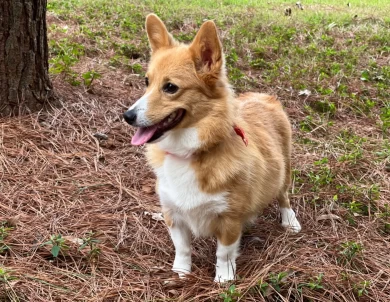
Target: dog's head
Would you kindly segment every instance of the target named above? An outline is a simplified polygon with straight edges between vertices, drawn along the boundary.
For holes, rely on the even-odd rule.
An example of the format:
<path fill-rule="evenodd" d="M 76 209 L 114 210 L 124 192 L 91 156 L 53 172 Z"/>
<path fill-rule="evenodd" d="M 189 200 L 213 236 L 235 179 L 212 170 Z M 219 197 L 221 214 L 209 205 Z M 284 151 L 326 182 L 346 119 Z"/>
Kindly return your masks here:
<path fill-rule="evenodd" d="M 215 25 L 212 21 L 208 21 L 203 24 L 190 45 L 185 45 L 177 42 L 167 30 L 163 22 L 155 14 L 149 14 L 146 19 L 146 29 L 152 53 L 145 79 L 146 91 L 142 97 L 124 113 L 124 118 L 128 124 L 139 128 L 132 139 L 132 144 L 137 145 L 161 141 L 171 133 L 180 129 L 195 128 L 204 121 L 209 114 L 216 116 L 224 111 L 224 102 L 222 101 L 230 91 L 226 80 L 222 48 Z"/>

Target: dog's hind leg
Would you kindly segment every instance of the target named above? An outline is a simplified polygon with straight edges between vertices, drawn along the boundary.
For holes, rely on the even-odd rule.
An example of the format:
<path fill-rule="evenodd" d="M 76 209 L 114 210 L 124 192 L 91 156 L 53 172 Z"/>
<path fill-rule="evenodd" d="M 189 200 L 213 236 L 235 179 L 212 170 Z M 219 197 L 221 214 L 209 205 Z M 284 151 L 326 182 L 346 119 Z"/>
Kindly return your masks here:
<path fill-rule="evenodd" d="M 291 208 L 289 199 L 288 198 L 288 193 L 286 192 L 281 192 L 278 197 L 279 206 L 282 219 L 282 226 L 289 230 L 290 231 L 298 233 L 301 229 L 301 226 L 299 222 L 296 217 L 296 215 L 292 208 Z"/>
<path fill-rule="evenodd" d="M 288 196 L 288 192 L 290 185 L 291 179 L 290 164 L 291 163 L 287 162 L 286 169 L 286 175 L 285 184 L 283 188 L 280 192 L 277 198 L 279 204 L 282 221 L 282 226 L 288 230 L 296 233 L 301 230 L 301 226 L 298 220 L 297 220 L 295 212 L 291 209 L 290 201 Z"/>
<path fill-rule="evenodd" d="M 234 280 L 236 272 L 236 259 L 239 254 L 239 249 L 242 227 L 240 223 L 236 223 L 228 219 L 218 222 L 220 228 L 216 235 L 218 243 L 217 248 L 216 254 L 217 258 L 216 267 L 216 273 L 214 281 L 221 283 L 229 281 Z"/>

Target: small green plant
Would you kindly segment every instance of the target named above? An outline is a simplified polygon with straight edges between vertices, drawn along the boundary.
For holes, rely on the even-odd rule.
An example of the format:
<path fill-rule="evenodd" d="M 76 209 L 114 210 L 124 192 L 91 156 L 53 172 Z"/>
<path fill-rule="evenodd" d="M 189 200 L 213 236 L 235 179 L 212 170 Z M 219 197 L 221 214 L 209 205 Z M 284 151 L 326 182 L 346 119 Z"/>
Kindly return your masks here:
<path fill-rule="evenodd" d="M 0 225 L 0 254 L 4 253 L 5 252 L 9 249 L 9 247 L 8 245 L 4 243 L 4 241 L 9 234 L 9 232 L 13 230 L 14 228 L 10 226 L 9 226 L 7 222 L 1 222 Z"/>
<path fill-rule="evenodd" d="M 100 241 L 94 237 L 97 235 L 92 231 L 89 231 L 83 239 L 82 237 L 83 243 L 79 248 L 80 251 L 84 249 L 85 247 L 89 246 L 90 250 L 88 255 L 92 258 L 98 257 L 96 256 L 100 255 L 101 251 L 99 247 L 97 247 L 97 245 Z"/>
<path fill-rule="evenodd" d="M 345 153 L 338 157 L 338 162 L 344 162 L 348 161 L 356 164 L 363 156 L 363 147 L 365 142 L 366 144 L 367 139 L 359 136 L 352 133 L 348 130 L 342 130 L 337 137 L 340 148 L 342 148 Z"/>
<path fill-rule="evenodd" d="M 341 280 L 346 281 L 350 280 L 350 276 L 348 272 L 347 271 L 342 271 L 341 274 L 340 272 Z"/>
<path fill-rule="evenodd" d="M 234 67 L 230 67 L 229 70 L 229 78 L 232 82 L 236 83 L 243 79 L 245 76 L 243 72 L 239 69 Z"/>
<path fill-rule="evenodd" d="M 0 241 L 4 240 L 9 234 L 9 232 L 13 230 L 14 228 L 9 226 L 7 222 L 1 222 L 0 225 Z"/>
<path fill-rule="evenodd" d="M 368 290 L 370 286 L 370 281 L 365 280 L 361 282 L 354 285 L 354 289 L 358 297 L 362 297 L 364 295 L 368 295 Z"/>
<path fill-rule="evenodd" d="M 301 171 L 297 169 L 293 169 L 292 172 L 293 184 L 294 184 L 292 188 L 294 194 L 295 194 L 299 193 L 304 183 L 304 179 L 300 176 L 302 176 L 302 172 Z"/>
<path fill-rule="evenodd" d="M 0 298 L 2 302 L 3 301 L 20 301 L 20 300 L 17 294 L 14 290 L 10 283 L 10 281 L 12 281 L 18 279 L 16 276 L 11 275 L 12 271 L 0 266 L 0 284 L 0 288 L 5 288 L 6 290 L 5 291 L 7 296 L 6 297 L 2 296 Z M 1 299 L 1 298 L 5 298 L 5 300 Z M 2 283 L 3 285 L 2 287 L 1 285 Z"/>
<path fill-rule="evenodd" d="M 84 85 L 88 88 L 90 88 L 92 84 L 92 82 L 96 79 L 97 79 L 101 78 L 101 74 L 93 70 L 87 72 L 82 74 L 83 82 L 84 80 Z"/>
<path fill-rule="evenodd" d="M 327 157 L 326 157 L 324 158 L 323 158 L 320 160 L 314 162 L 314 165 L 321 165 L 328 164 L 329 161 Z"/>
<path fill-rule="evenodd" d="M 362 203 L 355 200 L 352 201 L 347 203 L 342 203 L 342 205 L 346 208 L 353 214 L 368 215 L 368 206 Z"/>
<path fill-rule="evenodd" d="M 320 187 L 322 187 L 330 184 L 333 182 L 334 176 L 328 164 L 328 160 L 329 159 L 325 158 L 324 159 L 314 162 L 314 166 L 315 165 L 320 167 L 319 171 L 318 169 L 314 170 L 308 172 L 307 176 L 308 176 L 310 181 L 312 184 L 312 191 L 314 192 L 318 192 Z"/>
<path fill-rule="evenodd" d="M 237 84 L 245 77 L 245 75 L 240 69 L 236 67 L 236 65 L 239 59 L 239 55 L 238 54 L 234 48 L 233 47 L 227 55 L 226 53 L 226 62 L 230 81 L 236 85 Z"/>
<path fill-rule="evenodd" d="M 315 131 L 319 133 L 323 133 L 326 132 L 328 127 L 333 125 L 333 121 L 329 121 L 329 118 L 328 118 L 330 114 L 319 113 L 316 111 L 311 107 L 307 105 L 307 106 L 304 107 L 307 113 L 306 117 L 302 120 L 300 122 L 299 127 L 302 132 L 313 132 Z M 335 108 L 334 106 L 334 110 L 332 114 L 336 112 L 336 106 Z M 328 105 L 331 106 L 333 105 Z"/>
<path fill-rule="evenodd" d="M 301 292 L 302 292 L 302 288 L 306 287 L 312 290 L 316 290 L 323 289 L 323 286 L 321 285 L 324 274 L 322 273 L 319 274 L 319 275 L 314 278 L 309 281 L 311 282 L 305 283 L 300 283 L 298 286 L 298 291 Z"/>
<path fill-rule="evenodd" d="M 357 147 L 354 151 L 341 155 L 338 159 L 339 162 L 346 162 L 348 161 L 353 163 L 356 164 L 358 160 L 362 158 L 363 154 L 363 151 L 361 147 Z"/>
<path fill-rule="evenodd" d="M 51 251 L 51 253 L 54 258 L 58 257 L 59 253 L 62 252 L 63 252 L 69 249 L 69 246 L 67 246 L 65 240 L 60 233 L 57 235 L 52 235 L 50 236 L 50 240 L 42 244 L 41 246 L 47 245 L 51 245 L 52 246 Z"/>
<path fill-rule="evenodd" d="M 6 284 L 10 281 L 17 279 L 17 277 L 11 275 L 11 271 L 3 267 L 0 267 L 0 282 L 2 283 L 6 283 Z"/>
<path fill-rule="evenodd" d="M 384 225 L 383 230 L 386 234 L 390 234 L 390 223 L 385 222 Z"/>
<path fill-rule="evenodd" d="M 234 284 L 230 286 L 229 287 L 225 292 L 220 294 L 220 296 L 223 300 L 223 302 L 232 302 L 237 301 L 241 294 L 238 290 Z"/>
<path fill-rule="evenodd" d="M 141 57 L 140 50 L 134 45 L 120 45 L 120 52 L 122 55 L 132 59 L 137 59 Z"/>
<path fill-rule="evenodd" d="M 379 159 L 388 160 L 390 165 L 390 142 L 387 140 L 385 140 L 382 146 L 380 151 L 375 152 Z"/>
<path fill-rule="evenodd" d="M 281 272 L 277 274 L 271 274 L 269 280 L 269 281 L 271 285 L 275 291 L 279 292 L 281 291 L 281 287 L 283 284 L 285 279 L 288 275 L 288 273 L 286 272 Z"/>
<path fill-rule="evenodd" d="M 259 282 L 258 285 L 260 291 L 263 297 L 266 297 L 268 295 L 270 287 L 269 283 L 265 282 Z"/>
<path fill-rule="evenodd" d="M 336 110 L 334 103 L 326 101 L 318 101 L 314 103 L 315 105 L 315 109 L 320 112 L 324 113 L 334 111 Z M 331 95 L 334 91 L 330 88 L 321 87 L 317 87 L 317 91 L 322 95 Z"/>
<path fill-rule="evenodd" d="M 369 70 L 363 70 L 361 73 L 361 78 L 359 78 L 363 81 L 370 81 L 371 79 L 370 73 Z"/>
<path fill-rule="evenodd" d="M 385 219 L 390 217 L 390 206 L 389 204 L 385 204 L 384 206 L 384 210 L 379 214 L 379 217 L 384 218 L 385 218 Z"/>
<path fill-rule="evenodd" d="M 389 103 L 383 108 L 382 109 L 380 114 L 380 118 L 382 123 L 382 129 L 385 134 L 390 128 L 390 103 Z"/>
<path fill-rule="evenodd" d="M 370 200 L 373 201 L 378 200 L 380 196 L 380 186 L 377 184 L 372 184 L 368 189 L 367 194 Z"/>
<path fill-rule="evenodd" d="M 300 123 L 300 130 L 304 132 L 309 132 L 315 128 L 316 126 L 316 125 L 313 121 L 313 117 L 311 115 L 307 115 Z"/>
<path fill-rule="evenodd" d="M 383 219 L 383 232 L 387 234 L 390 234 L 390 224 L 389 220 L 390 216 L 390 208 L 389 204 L 385 204 L 384 207 L 384 209 L 380 212 L 378 216 Z"/>
<path fill-rule="evenodd" d="M 359 97 L 355 94 L 353 92 L 350 96 L 351 101 L 349 105 L 350 107 L 357 115 L 362 116 L 370 116 L 372 112 L 372 109 L 376 106 L 376 102 L 371 100 L 366 97 Z"/>
<path fill-rule="evenodd" d="M 72 42 L 67 39 L 63 39 L 58 41 L 54 40 L 51 40 L 50 45 L 49 44 L 52 57 L 49 62 L 50 62 L 50 72 L 56 74 L 63 73 L 67 74 L 71 74 L 74 72 L 70 69 L 74 64 L 78 62 L 80 57 L 84 55 L 85 49 L 83 45 Z"/>
<path fill-rule="evenodd" d="M 358 255 L 363 251 L 363 245 L 359 243 L 353 241 L 349 241 L 341 244 L 341 249 L 340 254 L 342 257 L 343 262 L 348 261 L 346 262 L 350 262 Z"/>
<path fill-rule="evenodd" d="M 138 63 L 135 63 L 131 65 L 132 72 L 136 74 L 143 75 L 144 75 L 143 69 L 142 65 Z"/>
<path fill-rule="evenodd" d="M 195 36 L 196 32 L 192 31 L 194 32 L 186 33 L 179 33 L 177 37 L 179 41 L 187 42 L 191 42 Z"/>

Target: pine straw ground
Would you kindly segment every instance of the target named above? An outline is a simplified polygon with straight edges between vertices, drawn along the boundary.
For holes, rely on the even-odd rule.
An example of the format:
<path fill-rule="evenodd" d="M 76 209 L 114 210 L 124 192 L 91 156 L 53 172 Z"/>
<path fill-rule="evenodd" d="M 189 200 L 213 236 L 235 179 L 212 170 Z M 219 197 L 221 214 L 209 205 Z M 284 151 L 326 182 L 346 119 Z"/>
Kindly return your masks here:
<path fill-rule="evenodd" d="M 299 122 L 306 116 L 302 107 L 310 101 L 282 89 L 275 91 L 269 86 L 267 92 L 277 92 L 291 118 L 294 131 L 293 165 L 295 169 L 292 202 L 303 227 L 302 233 L 294 235 L 288 234 L 281 228 L 277 205 L 270 206 L 244 234 L 238 264 L 239 280 L 234 283 L 236 288 L 213 283 L 216 242 L 211 239 L 195 239 L 193 249 L 193 274 L 185 280 L 180 280 L 170 271 L 174 250 L 164 223 L 150 214 L 159 212 L 158 200 L 154 191 L 154 176 L 146 164 L 142 149 L 130 146 L 132 131 L 121 119 L 122 112 L 143 93 L 141 79 L 124 71 L 107 69 L 88 91 L 82 87 L 72 87 L 60 77 L 54 78 L 54 85 L 61 104 L 47 112 L 16 118 L 0 119 L 0 219 L 1 223 L 0 234 L 0 301 L 265 301 L 390 301 L 390 266 L 388 220 L 389 213 L 385 206 L 390 197 L 389 172 L 386 172 L 386 162 L 372 155 L 382 147 L 382 133 L 372 119 L 349 114 L 347 110 L 339 110 L 332 127 L 318 127 L 303 134 L 299 129 Z M 336 139 L 342 129 L 347 129 L 357 135 L 368 138 L 362 149 L 363 155 L 355 162 L 341 162 L 336 160 L 342 151 L 342 143 Z M 63 248 L 57 258 L 52 257 L 50 244 L 43 245 L 51 235 L 63 235 L 68 249 Z M 99 241 L 80 250 L 80 244 L 91 236 Z M 95 66 L 102 63 L 92 58 L 86 58 L 82 64 Z M 363 209 L 353 209 L 351 199 L 367 206 Z M 323 176 L 324 171 L 332 180 L 317 181 L 315 175 Z M 329 159 L 328 163 L 312 165 L 325 156 Z M 361 184 L 358 192 L 347 191 L 357 184 Z M 304 144 L 302 139 L 311 140 L 312 144 Z M 343 184 L 345 192 L 336 185 Z M 377 184 L 375 191 L 371 184 Z"/>
<path fill-rule="evenodd" d="M 186 281 L 179 280 L 169 271 L 173 258 L 173 247 L 164 223 L 145 213 L 159 212 L 158 201 L 153 189 L 154 177 L 145 162 L 141 149 L 130 146 L 131 129 L 122 122 L 121 117 L 128 94 L 134 101 L 142 92 L 125 86 L 118 76 L 111 74 L 102 80 L 106 85 L 96 85 L 94 94 L 70 87 L 59 80 L 54 82 L 63 107 L 25 117 L 1 120 L 1 220 L 13 228 L 5 241 L 10 250 L 0 256 L 2 266 L 6 268 L 9 281 L 2 283 L 1 301 L 161 301 L 169 298 L 180 301 L 216 301 L 225 288 L 213 283 L 215 244 L 214 240 L 195 240 L 193 252 L 194 274 Z M 358 301 L 356 291 L 363 282 L 369 279 L 370 285 L 360 301 L 390 301 L 390 273 L 389 236 L 381 232 L 376 216 L 357 217 L 355 227 L 345 220 L 346 210 L 334 203 L 319 207 L 307 202 L 313 193 L 306 190 L 292 196 L 293 203 L 304 229 L 297 235 L 286 234 L 280 226 L 277 207 L 271 206 L 243 236 L 242 253 L 238 261 L 238 275 L 243 279 L 237 282 L 236 291 L 241 293 L 243 301 L 261 301 L 259 281 L 270 282 L 272 273 L 288 272 L 280 283 L 280 295 L 271 289 L 267 293 L 269 301 L 306 301 L 310 299 L 321 301 Z M 383 167 L 374 165 L 369 159 L 358 164 L 367 178 L 382 182 L 384 186 L 379 203 L 389 198 L 388 181 L 381 171 Z M 50 253 L 50 246 L 41 246 L 53 233 L 67 236 L 69 249 L 54 260 Z M 90 257 L 88 247 L 79 251 L 74 239 L 85 238 L 89 231 L 95 232 L 100 252 L 96 257 Z M 307 170 L 312 156 L 295 144 L 293 160 L 295 169 Z M 365 248 L 350 259 L 342 255 L 344 242 L 357 242 Z M 315 279 L 320 273 L 324 274 L 320 289 L 314 290 L 301 285 Z M 293 121 L 298 109 L 295 101 L 285 101 Z M 95 133 L 107 133 L 108 141 L 93 137 Z M 357 121 L 351 121 L 350 126 L 364 131 Z M 341 218 L 332 220 L 323 215 L 331 213 Z M 346 169 L 335 165 L 334 169 Z"/>

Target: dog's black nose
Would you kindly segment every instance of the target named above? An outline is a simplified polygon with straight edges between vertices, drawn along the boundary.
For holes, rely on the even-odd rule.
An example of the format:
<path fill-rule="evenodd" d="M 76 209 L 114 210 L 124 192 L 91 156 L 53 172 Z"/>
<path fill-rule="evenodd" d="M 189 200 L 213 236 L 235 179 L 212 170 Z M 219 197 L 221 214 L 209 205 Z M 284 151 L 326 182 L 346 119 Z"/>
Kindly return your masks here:
<path fill-rule="evenodd" d="M 135 111 L 136 110 L 130 110 L 126 111 L 123 115 L 124 119 L 128 124 L 133 125 L 134 122 L 136 121 L 137 115 Z"/>

